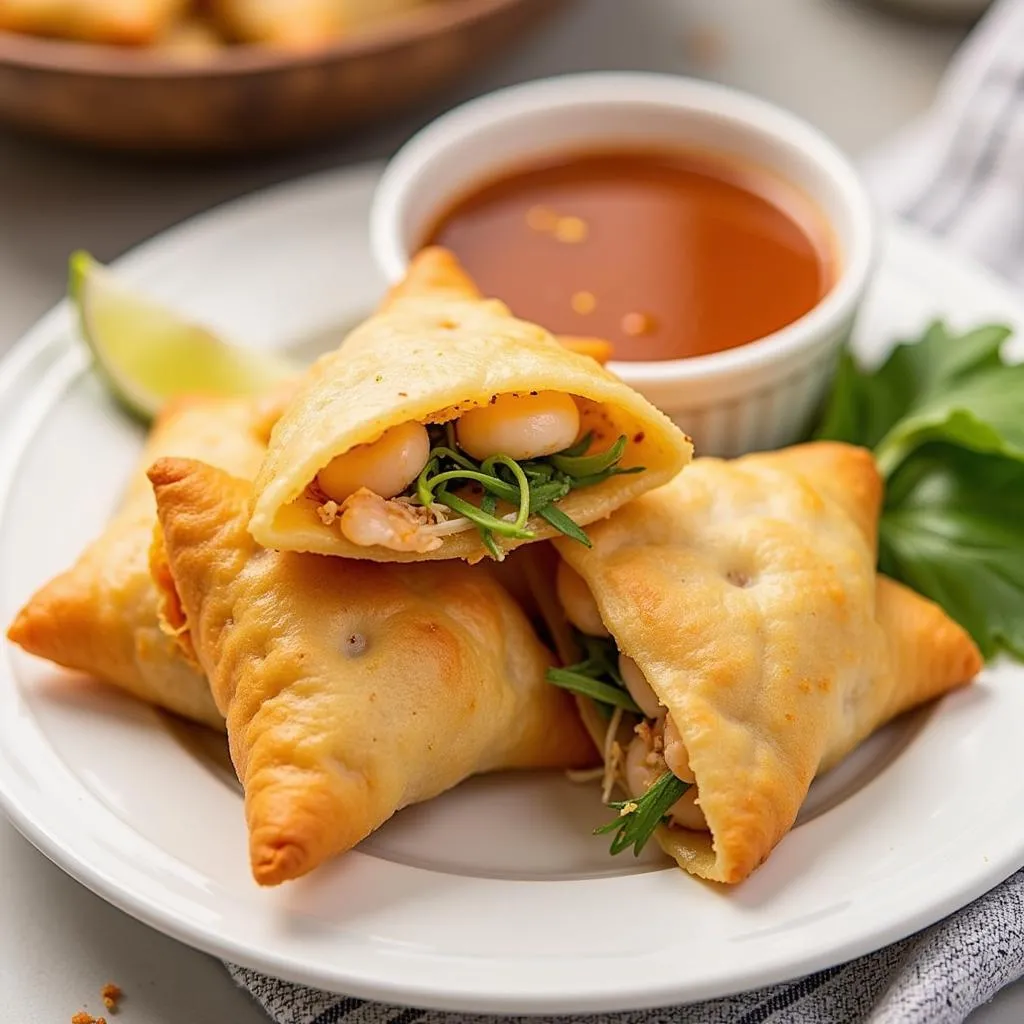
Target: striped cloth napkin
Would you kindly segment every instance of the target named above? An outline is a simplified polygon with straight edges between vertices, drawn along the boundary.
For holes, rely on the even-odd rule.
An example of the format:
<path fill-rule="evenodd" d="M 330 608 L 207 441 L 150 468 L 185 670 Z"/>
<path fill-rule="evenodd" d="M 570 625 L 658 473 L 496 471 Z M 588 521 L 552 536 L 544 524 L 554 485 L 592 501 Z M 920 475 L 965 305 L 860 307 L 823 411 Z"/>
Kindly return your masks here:
<path fill-rule="evenodd" d="M 864 161 L 863 171 L 880 205 L 898 216 L 914 222 L 1015 282 L 1024 282 L 1024 1 L 1002 0 L 991 8 L 952 62 L 932 111 Z"/>
<path fill-rule="evenodd" d="M 865 161 L 864 171 L 880 204 L 897 215 L 914 221 L 1012 280 L 1024 282 L 1024 0 L 1000 0 L 977 27 L 952 64 L 932 112 Z M 792 982 L 702 1004 L 600 1016 L 545 1018 L 567 1024 L 958 1024 L 1003 987 L 1024 975 L 1024 869 L 979 900 L 931 928 L 873 954 Z M 491 1024 L 507 1018 L 447 1014 L 341 997 L 280 981 L 229 963 L 231 977 L 251 992 L 276 1024 Z"/>
<path fill-rule="evenodd" d="M 934 927 L 873 954 L 793 982 L 694 1005 L 605 1015 L 539 1018 L 559 1024 L 958 1024 L 1005 985 L 1024 975 L 1024 874 L 1023 870 L 993 891 Z M 256 998 L 276 1024 L 496 1024 L 509 1018 L 446 1014 L 337 996 L 272 978 L 229 963 L 230 975 Z"/>

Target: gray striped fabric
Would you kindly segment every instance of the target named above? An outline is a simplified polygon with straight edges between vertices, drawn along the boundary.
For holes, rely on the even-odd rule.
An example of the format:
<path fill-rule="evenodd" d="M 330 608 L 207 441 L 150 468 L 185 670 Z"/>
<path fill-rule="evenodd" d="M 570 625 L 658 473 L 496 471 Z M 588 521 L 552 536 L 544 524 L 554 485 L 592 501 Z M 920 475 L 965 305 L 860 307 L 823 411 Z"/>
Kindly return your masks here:
<path fill-rule="evenodd" d="M 978 26 L 952 66 L 933 112 L 865 162 L 865 171 L 878 200 L 886 208 L 929 229 L 1016 282 L 1024 280 L 1024 0 L 1001 0 Z M 696 1005 L 602 1016 L 545 1018 L 565 1024 L 958 1024 L 1002 987 L 1024 975 L 1024 874 L 1023 870 L 973 904 L 924 932 L 863 958 L 790 983 Z M 487 1024 L 508 1018 L 451 1015 L 336 996 L 284 982 L 229 963 L 231 977 L 251 992 L 276 1024 L 458 1024 L 461 1020 Z"/>
<path fill-rule="evenodd" d="M 601 1016 L 542 1018 L 560 1024 L 885 1024 L 958 1024 L 1002 987 L 1024 975 L 1024 874 L 1023 870 L 999 887 L 958 913 L 918 935 L 857 960 L 790 983 L 700 1004 Z M 250 991 L 277 1024 L 493 1024 L 509 1018 L 446 1014 L 340 997 L 269 978 L 249 969 L 227 965 L 235 980 Z"/>
<path fill-rule="evenodd" d="M 979 24 L 948 70 L 935 106 L 927 115 L 865 161 L 864 169 L 874 194 L 883 207 L 922 226 L 1014 282 L 1024 282 L 1024 4 L 1018 0 L 1000 0 Z"/>

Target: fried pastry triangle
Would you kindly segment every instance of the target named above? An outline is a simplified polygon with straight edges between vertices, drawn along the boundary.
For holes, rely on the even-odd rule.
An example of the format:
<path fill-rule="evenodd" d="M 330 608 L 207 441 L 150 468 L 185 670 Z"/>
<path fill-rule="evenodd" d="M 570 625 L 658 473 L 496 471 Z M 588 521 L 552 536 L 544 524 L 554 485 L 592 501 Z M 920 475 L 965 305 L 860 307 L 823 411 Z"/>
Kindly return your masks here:
<path fill-rule="evenodd" d="M 380 310 L 353 330 L 338 349 L 318 359 L 275 428 L 255 485 L 250 530 L 265 547 L 379 561 L 503 558 L 506 551 L 565 532 L 577 532 L 639 495 L 671 479 L 693 455 L 689 439 L 658 409 L 583 352 L 606 359 L 609 346 L 597 339 L 572 339 L 564 346 L 543 327 L 515 318 L 501 301 L 483 298 L 451 252 L 431 247 L 416 255 L 405 279 L 390 291 Z M 511 476 L 493 492 L 495 506 L 487 511 L 478 475 L 496 459 Z M 442 463 L 446 468 L 440 490 L 423 490 Z"/>
<path fill-rule="evenodd" d="M 593 762 L 593 751 L 569 698 L 543 681 L 552 656 L 537 639 L 520 608 L 491 575 L 457 562 L 412 565 L 382 564 L 260 549 L 247 530 L 250 485 L 199 462 L 162 459 L 151 470 L 168 558 L 192 644 L 210 680 L 215 700 L 226 717 L 232 757 L 244 789 L 253 875 L 260 884 L 271 885 L 303 875 L 330 856 L 350 849 L 404 806 L 433 797 L 474 773 L 506 768 L 581 766 Z"/>
<path fill-rule="evenodd" d="M 875 572 L 875 548 L 882 485 L 869 452 L 843 445 L 818 443 L 729 461 L 698 459 L 670 484 L 637 500 L 591 530 L 591 552 L 558 541 L 559 553 L 585 581 L 619 650 L 635 663 L 660 706 L 658 717 L 619 734 L 624 753 L 619 775 L 635 798 L 643 793 L 626 778 L 647 770 L 649 780 L 667 771 L 671 760 L 695 782 L 657 834 L 663 848 L 686 870 L 715 881 L 735 883 L 750 875 L 791 828 L 815 775 L 830 768 L 890 718 L 971 679 L 981 668 L 981 658 L 969 635 L 933 604 Z M 584 713 L 594 733 L 606 728 L 590 706 Z"/>
<path fill-rule="evenodd" d="M 422 251 L 413 261 L 406 276 L 390 288 L 380 307 L 380 312 L 386 312 L 394 308 L 401 300 L 409 298 L 449 299 L 474 301 L 482 299 L 481 292 L 452 252 L 441 247 L 431 247 Z"/>
<path fill-rule="evenodd" d="M 8 638 L 30 653 L 120 687 L 146 702 L 157 704 L 180 715 L 222 730 L 223 724 L 204 678 L 158 625 L 157 594 L 151 581 L 147 558 L 156 524 L 156 509 L 146 470 L 156 458 L 170 455 L 205 458 L 238 475 L 254 475 L 264 454 L 266 440 L 287 388 L 260 399 L 182 398 L 170 404 L 161 414 L 148 439 L 121 506 L 98 539 L 91 543 L 73 567 L 46 584 L 31 598 L 9 627 Z"/>

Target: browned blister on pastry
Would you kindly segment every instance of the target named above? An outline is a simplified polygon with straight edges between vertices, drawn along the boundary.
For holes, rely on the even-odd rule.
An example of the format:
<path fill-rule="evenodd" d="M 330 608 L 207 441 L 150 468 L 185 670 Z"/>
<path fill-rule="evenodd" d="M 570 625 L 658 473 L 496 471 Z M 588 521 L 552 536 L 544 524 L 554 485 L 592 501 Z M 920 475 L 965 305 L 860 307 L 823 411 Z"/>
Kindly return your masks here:
<path fill-rule="evenodd" d="M 670 484 L 643 497 L 591 529 L 592 551 L 559 540 L 557 550 L 586 585 L 577 599 L 562 581 L 570 618 L 583 619 L 588 589 L 597 607 L 589 609 L 639 671 L 630 688 L 651 716 L 636 730 L 620 730 L 621 761 L 613 769 L 634 797 L 669 767 L 691 786 L 656 837 L 684 869 L 714 881 L 735 883 L 750 875 L 791 828 L 813 780 L 895 715 L 971 680 L 981 668 L 981 658 L 970 637 L 935 605 L 876 573 L 876 534 L 882 485 L 869 452 L 843 445 L 821 443 L 727 461 L 699 458 Z M 606 724 L 589 705 L 584 714 L 599 736 Z"/>
<path fill-rule="evenodd" d="M 506 768 L 581 766 L 593 762 L 593 751 L 569 698 L 543 681 L 552 656 L 534 634 L 522 610 L 492 576 L 457 562 L 410 565 L 386 564 L 263 550 L 247 531 L 251 485 L 199 462 L 162 459 L 151 470 L 169 564 L 191 644 L 209 677 L 215 699 L 226 719 L 233 763 L 244 788 L 253 875 L 260 884 L 274 884 L 303 875 L 330 856 L 350 849 L 404 806 L 433 797 L 474 773 Z"/>

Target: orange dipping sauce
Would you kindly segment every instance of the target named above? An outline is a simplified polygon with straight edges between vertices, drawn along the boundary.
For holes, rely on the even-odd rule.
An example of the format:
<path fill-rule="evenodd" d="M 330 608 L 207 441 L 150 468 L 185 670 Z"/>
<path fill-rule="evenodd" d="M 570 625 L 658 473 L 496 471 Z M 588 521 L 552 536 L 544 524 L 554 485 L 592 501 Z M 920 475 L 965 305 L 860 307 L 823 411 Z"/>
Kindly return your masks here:
<path fill-rule="evenodd" d="M 708 354 L 744 345 L 789 324 L 811 310 L 828 293 L 839 273 L 830 230 L 816 206 L 796 188 L 765 170 L 711 155 L 683 152 L 624 151 L 578 155 L 516 171 L 465 196 L 441 217 L 423 241 L 451 248 L 485 294 L 503 299 L 516 315 L 541 324 L 555 334 L 607 337 L 618 360 L 669 360 Z"/>

